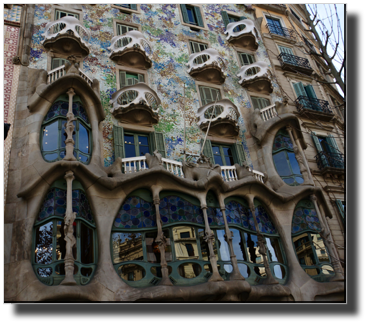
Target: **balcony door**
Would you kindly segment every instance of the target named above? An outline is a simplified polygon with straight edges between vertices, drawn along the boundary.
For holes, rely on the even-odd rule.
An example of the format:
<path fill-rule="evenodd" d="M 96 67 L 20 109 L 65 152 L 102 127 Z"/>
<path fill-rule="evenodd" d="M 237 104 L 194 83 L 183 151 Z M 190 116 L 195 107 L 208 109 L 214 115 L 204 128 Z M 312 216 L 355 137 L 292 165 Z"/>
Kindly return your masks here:
<path fill-rule="evenodd" d="M 318 100 L 315 92 L 312 85 L 309 85 L 305 86 L 300 82 L 298 83 L 293 83 L 293 85 L 295 92 L 296 93 L 298 102 L 302 104 L 305 109 L 313 110 L 318 111 L 322 111 L 322 108 Z"/>
<path fill-rule="evenodd" d="M 293 50 L 290 48 L 282 46 L 278 46 L 280 51 L 281 58 L 283 62 L 292 65 L 297 66 L 297 63 L 294 56 Z"/>
<path fill-rule="evenodd" d="M 330 135 L 326 137 L 322 136 L 318 136 L 313 132 L 312 137 L 323 166 L 324 167 L 344 168 L 344 163 L 342 155 L 335 141 L 334 136 Z"/>
<path fill-rule="evenodd" d="M 266 17 L 268 24 L 268 25 L 270 32 L 275 34 L 280 35 L 285 37 L 286 36 L 282 26 L 280 20 L 272 17 Z"/>

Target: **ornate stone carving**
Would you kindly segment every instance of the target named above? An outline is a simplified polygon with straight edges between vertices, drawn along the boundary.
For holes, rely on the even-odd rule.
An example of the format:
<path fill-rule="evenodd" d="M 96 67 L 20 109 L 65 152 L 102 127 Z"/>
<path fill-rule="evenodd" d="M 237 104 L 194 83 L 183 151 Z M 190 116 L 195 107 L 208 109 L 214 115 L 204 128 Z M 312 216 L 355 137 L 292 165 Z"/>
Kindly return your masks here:
<path fill-rule="evenodd" d="M 74 151 L 74 145 L 75 143 L 73 138 L 74 130 L 74 121 L 76 121 L 76 119 L 72 111 L 73 97 L 75 94 L 73 88 L 70 88 L 67 93 L 69 97 L 69 105 L 68 112 L 66 116 L 67 117 L 67 121 L 65 125 L 66 141 L 65 139 L 66 150 L 66 154 L 63 160 L 71 161 L 75 161 L 76 159 L 73 153 Z"/>
<path fill-rule="evenodd" d="M 255 25 L 253 21 L 249 19 L 245 19 L 237 22 L 233 22 L 228 24 L 225 32 L 224 32 L 227 36 L 227 41 L 238 47 L 242 47 L 254 51 L 258 49 L 258 33 L 256 29 Z M 239 32 L 234 30 L 239 26 L 244 27 L 239 29 Z"/>
<path fill-rule="evenodd" d="M 269 69 L 269 65 L 266 62 L 260 61 L 252 63 L 254 64 L 242 66 L 237 76 L 240 78 L 239 83 L 242 87 L 247 88 L 254 91 L 261 92 L 266 92 L 271 93 L 273 92 L 273 88 L 271 80 L 271 73 Z M 255 74 L 252 74 L 255 67 L 257 71 Z"/>

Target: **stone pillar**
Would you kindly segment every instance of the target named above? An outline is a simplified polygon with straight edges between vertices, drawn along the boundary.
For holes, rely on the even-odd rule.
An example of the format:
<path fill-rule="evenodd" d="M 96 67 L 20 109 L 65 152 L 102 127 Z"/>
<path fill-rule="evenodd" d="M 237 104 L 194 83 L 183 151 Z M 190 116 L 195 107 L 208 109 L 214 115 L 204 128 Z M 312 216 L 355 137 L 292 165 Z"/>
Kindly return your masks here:
<path fill-rule="evenodd" d="M 71 161 L 75 161 L 76 159 L 73 153 L 74 151 L 74 145 L 75 143 L 73 137 L 74 130 L 74 126 L 73 122 L 77 120 L 74 116 L 72 109 L 73 101 L 73 97 L 75 93 L 73 88 L 70 88 L 67 92 L 67 93 L 69 97 L 69 103 L 68 112 L 66 116 L 67 118 L 67 122 L 65 125 L 65 131 L 67 135 L 67 137 L 65 141 L 66 147 L 66 154 L 64 158 L 64 160 Z"/>
<path fill-rule="evenodd" d="M 66 204 L 66 213 L 64 219 L 64 229 L 66 245 L 66 252 L 64 261 L 65 269 L 65 277 L 61 284 L 62 285 L 77 285 L 77 284 L 73 276 L 74 268 L 73 248 L 76 244 L 76 240 L 73 234 L 73 224 L 76 218 L 76 214 L 72 208 L 72 181 L 75 179 L 73 171 L 68 171 L 64 177 L 67 183 Z"/>
<path fill-rule="evenodd" d="M 310 198 L 314 205 L 321 224 L 322 229 L 320 235 L 323 239 L 326 246 L 329 252 L 331 261 L 335 274 L 331 281 L 344 281 L 344 277 L 341 264 L 340 263 L 337 251 L 336 251 L 334 243 L 332 239 L 330 230 L 326 221 L 321 213 L 320 209 L 319 209 L 316 195 L 311 195 Z"/>
<path fill-rule="evenodd" d="M 210 257 L 210 261 L 213 273 L 211 277 L 209 278 L 209 282 L 212 281 L 223 281 L 223 279 L 220 275 L 217 266 L 217 259 L 215 254 L 214 253 L 213 244 L 214 234 L 212 230 L 210 229 L 208 221 L 207 210 L 207 205 L 202 203 L 201 208 L 203 212 L 203 213 L 205 225 L 205 235 L 204 240 L 207 242 L 209 250 Z"/>
<path fill-rule="evenodd" d="M 171 286 L 173 285 L 170 279 L 169 278 L 166 258 L 165 255 L 165 248 L 167 244 L 167 239 L 164 235 L 163 231 L 162 230 L 162 226 L 160 214 L 159 210 L 160 200 L 157 196 L 156 198 L 153 198 L 156 212 L 157 234 L 156 240 L 155 240 L 158 245 L 160 251 L 161 257 L 161 268 L 162 278 L 160 284 L 161 285 L 166 285 Z"/>
<path fill-rule="evenodd" d="M 294 139 L 293 134 L 293 128 L 289 125 L 285 127 L 288 132 L 293 145 L 293 148 L 296 159 L 298 162 L 300 169 L 301 172 L 304 179 L 304 183 L 307 184 L 313 184 L 311 175 L 308 168 L 308 164 L 304 157 L 302 150 L 298 144 Z"/>
<path fill-rule="evenodd" d="M 225 211 L 225 206 L 220 206 L 223 216 L 225 228 L 225 240 L 227 241 L 229 248 L 230 253 L 230 257 L 233 268 L 233 270 L 230 276 L 230 280 L 245 280 L 245 279 L 241 274 L 239 270 L 236 256 L 234 252 L 232 241 L 233 234 L 230 230 L 227 223 Z"/>
<path fill-rule="evenodd" d="M 274 278 L 270 269 L 269 263 L 267 257 L 267 251 L 265 243 L 265 239 L 263 235 L 259 230 L 259 228 L 258 223 L 256 218 L 254 202 L 252 199 L 248 198 L 250 209 L 253 215 L 256 230 L 258 238 L 259 248 L 259 252 L 262 256 L 264 265 L 266 272 L 267 277 L 263 282 L 263 284 L 271 285 L 275 284 L 279 284 L 279 282 Z"/>

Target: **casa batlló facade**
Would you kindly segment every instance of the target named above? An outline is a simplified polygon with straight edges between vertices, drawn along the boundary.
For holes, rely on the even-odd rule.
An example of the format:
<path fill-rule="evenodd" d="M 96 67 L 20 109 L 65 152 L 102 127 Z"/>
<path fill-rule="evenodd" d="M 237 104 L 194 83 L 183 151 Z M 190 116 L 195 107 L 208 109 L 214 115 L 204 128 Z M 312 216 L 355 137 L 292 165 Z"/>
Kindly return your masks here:
<path fill-rule="evenodd" d="M 321 81 L 329 81 L 326 65 L 317 57 L 317 45 L 302 28 L 307 14 L 305 5 L 208 5 L 158 4 L 43 5 L 5 5 L 5 122 L 11 124 L 5 147 L 5 302 L 45 301 L 170 302 L 252 302 L 345 301 L 344 252 L 344 100 L 333 85 L 323 85 Z"/>

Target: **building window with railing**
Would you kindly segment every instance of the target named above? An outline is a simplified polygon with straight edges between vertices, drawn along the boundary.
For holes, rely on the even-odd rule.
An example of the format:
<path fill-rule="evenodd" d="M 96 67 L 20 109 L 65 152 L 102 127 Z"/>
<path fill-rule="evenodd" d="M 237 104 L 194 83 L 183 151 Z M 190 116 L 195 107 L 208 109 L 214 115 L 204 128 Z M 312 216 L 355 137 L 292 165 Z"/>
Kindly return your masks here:
<path fill-rule="evenodd" d="M 186 23 L 187 25 L 191 25 L 191 27 L 204 27 L 204 24 L 201 12 L 201 10 L 200 6 L 194 5 L 192 5 L 180 4 L 180 6 L 182 17 L 183 23 Z"/>
<path fill-rule="evenodd" d="M 295 31 L 291 29 L 285 28 L 280 18 L 278 18 L 271 16 L 265 16 L 265 17 L 267 21 L 267 27 L 270 33 L 271 34 L 283 37 L 295 41 L 296 39 Z"/>
<path fill-rule="evenodd" d="M 308 85 L 304 86 L 302 82 L 294 83 L 293 81 L 293 87 L 297 97 L 296 102 L 297 107 L 298 111 L 303 110 L 311 110 L 321 112 L 328 114 L 332 114 L 328 102 L 317 98 L 315 91 L 312 85 Z"/>
<path fill-rule="evenodd" d="M 203 154 L 210 159 L 211 164 L 218 164 L 221 166 L 232 166 L 237 163 L 242 166 L 246 160 L 246 154 L 243 145 L 240 143 L 235 143 L 228 145 L 213 143 L 207 139 L 204 146 Z M 203 145 L 203 139 L 200 144 Z"/>
<path fill-rule="evenodd" d="M 316 157 L 316 161 L 319 169 L 322 170 L 327 168 L 344 169 L 344 158 L 342 153 L 341 153 L 333 135 L 329 134 L 328 136 L 322 136 L 318 135 L 314 131 L 312 134 L 312 138 L 316 147 L 317 153 Z"/>

